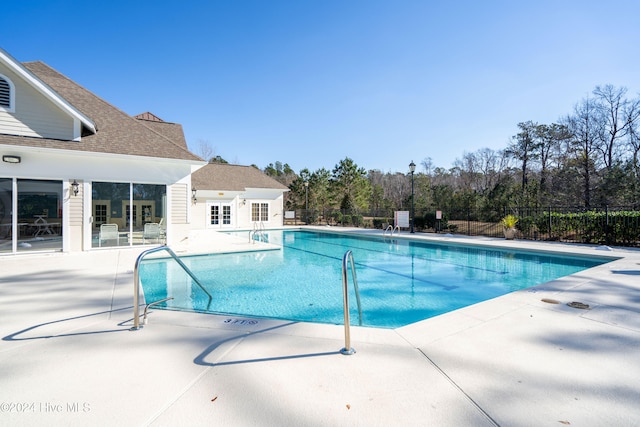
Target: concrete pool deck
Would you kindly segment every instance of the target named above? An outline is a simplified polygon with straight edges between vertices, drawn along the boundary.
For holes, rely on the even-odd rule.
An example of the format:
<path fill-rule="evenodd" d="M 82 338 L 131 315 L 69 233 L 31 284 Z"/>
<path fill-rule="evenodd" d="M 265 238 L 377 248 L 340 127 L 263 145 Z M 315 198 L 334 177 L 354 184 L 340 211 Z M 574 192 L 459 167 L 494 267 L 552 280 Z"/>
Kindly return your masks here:
<path fill-rule="evenodd" d="M 633 249 L 415 234 L 412 238 L 621 257 L 616 261 L 532 288 L 523 290 L 394 330 L 351 327 L 351 344 L 357 353 L 346 357 L 338 352 L 344 345 L 343 326 L 152 310 L 145 328 L 132 332 L 133 267 L 142 248 L 0 257 L 0 425 L 23 426 L 125 425 L 256 426 L 441 426 L 640 425 L 640 251 Z M 205 242 L 209 251 L 245 250 L 249 244 L 223 237 Z M 567 306 L 574 301 L 590 305 L 588 311 Z M 181 253 L 202 250 L 194 246 L 177 248 Z"/>

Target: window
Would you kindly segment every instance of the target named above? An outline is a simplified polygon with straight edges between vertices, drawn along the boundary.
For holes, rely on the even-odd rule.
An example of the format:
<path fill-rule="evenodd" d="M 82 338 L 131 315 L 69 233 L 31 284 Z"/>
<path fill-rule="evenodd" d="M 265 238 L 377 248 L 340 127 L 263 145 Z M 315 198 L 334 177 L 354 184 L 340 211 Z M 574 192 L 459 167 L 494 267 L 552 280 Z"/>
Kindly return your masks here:
<path fill-rule="evenodd" d="M 231 206 L 229 205 L 223 205 L 222 208 L 222 220 L 224 225 L 231 225 Z"/>
<path fill-rule="evenodd" d="M 14 101 L 15 95 L 14 91 L 13 84 L 8 78 L 0 74 L 0 110 L 11 112 L 15 111 L 14 110 Z"/>
<path fill-rule="evenodd" d="M 212 205 L 210 208 L 210 224 L 213 225 L 219 225 L 220 216 L 219 213 L 219 209 L 220 209 L 219 205 Z"/>
<path fill-rule="evenodd" d="M 268 222 L 269 218 L 269 203 L 252 203 L 251 208 L 251 220 L 254 222 Z"/>
<path fill-rule="evenodd" d="M 92 206 L 93 218 L 92 247 L 140 245 L 145 244 L 145 224 L 150 223 L 161 224 L 165 222 L 166 200 L 166 185 L 113 182 L 92 182 Z M 108 231 L 110 227 L 118 228 L 114 238 Z M 104 234 L 102 230 L 104 224 L 111 226 L 106 228 Z"/>
<path fill-rule="evenodd" d="M 17 205 L 15 211 L 17 218 L 17 243 L 16 247 L 18 252 L 35 251 L 62 251 L 63 217 L 62 206 L 63 202 L 62 189 L 62 181 L 37 180 L 25 179 L 17 179 Z"/>

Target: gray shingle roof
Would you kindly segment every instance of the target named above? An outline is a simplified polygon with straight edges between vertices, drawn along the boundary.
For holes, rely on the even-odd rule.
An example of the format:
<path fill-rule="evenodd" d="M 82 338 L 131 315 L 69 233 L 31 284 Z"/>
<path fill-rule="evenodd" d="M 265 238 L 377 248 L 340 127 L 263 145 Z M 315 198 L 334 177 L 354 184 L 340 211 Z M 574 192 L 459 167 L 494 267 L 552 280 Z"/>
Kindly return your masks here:
<path fill-rule="evenodd" d="M 244 166 L 224 164 L 209 163 L 192 174 L 192 186 L 200 190 L 239 191 L 243 191 L 248 188 L 259 188 L 288 190 L 288 187 L 268 176 L 258 169 L 252 166 Z"/>
<path fill-rule="evenodd" d="M 180 124 L 161 121 L 142 119 L 137 116 L 135 118 L 140 121 L 146 126 L 168 138 L 176 144 L 185 149 L 187 149 L 187 145 L 182 126 Z"/>
<path fill-rule="evenodd" d="M 181 126 L 179 132 L 183 135 L 176 137 L 178 131 L 174 124 L 170 131 L 161 131 L 155 126 L 163 123 L 155 123 L 151 125 L 147 122 L 133 118 L 56 71 L 42 62 L 23 63 L 24 67 L 68 102 L 88 117 L 96 124 L 97 134 L 83 136 L 79 142 L 17 136 L 0 134 L 0 144 L 48 148 L 90 152 L 129 155 L 197 161 L 203 160 L 187 150 Z"/>

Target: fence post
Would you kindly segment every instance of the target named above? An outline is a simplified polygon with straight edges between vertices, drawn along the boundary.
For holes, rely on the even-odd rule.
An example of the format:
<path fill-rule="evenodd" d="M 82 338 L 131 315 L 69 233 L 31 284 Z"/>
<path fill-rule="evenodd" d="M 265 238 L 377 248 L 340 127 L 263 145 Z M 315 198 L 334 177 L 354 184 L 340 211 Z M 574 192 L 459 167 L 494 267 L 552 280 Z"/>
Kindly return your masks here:
<path fill-rule="evenodd" d="M 553 238 L 552 233 L 552 227 L 551 210 L 551 206 L 548 207 L 548 208 L 549 232 L 549 238 L 550 240 Z"/>
<path fill-rule="evenodd" d="M 608 246 L 610 243 L 609 224 L 609 214 L 608 205 L 605 205 L 605 215 L 606 219 L 605 224 L 605 241 Z"/>

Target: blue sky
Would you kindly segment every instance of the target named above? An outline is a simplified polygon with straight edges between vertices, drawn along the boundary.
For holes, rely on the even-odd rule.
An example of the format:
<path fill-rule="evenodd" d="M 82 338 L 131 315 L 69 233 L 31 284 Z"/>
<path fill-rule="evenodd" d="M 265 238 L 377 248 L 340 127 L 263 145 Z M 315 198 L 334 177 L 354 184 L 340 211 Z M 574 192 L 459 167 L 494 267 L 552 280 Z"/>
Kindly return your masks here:
<path fill-rule="evenodd" d="M 639 94 L 640 2 L 633 0 L 442 1 L 324 0 L 97 1 L 25 0 L 3 4 L 1 47 L 20 61 L 41 60 L 132 116 L 149 110 L 166 121 L 181 123 L 192 152 L 204 141 L 229 162 L 264 167 L 277 161 L 288 164 L 298 173 L 302 168 L 331 170 L 340 160 L 350 156 L 358 166 L 389 172 L 406 172 L 411 159 L 418 164 L 430 156 L 435 166 L 447 168 L 465 153 L 488 147 L 496 150 L 505 148 L 521 121 L 555 122 L 598 85 L 610 84 L 627 87 L 632 98 Z"/>

